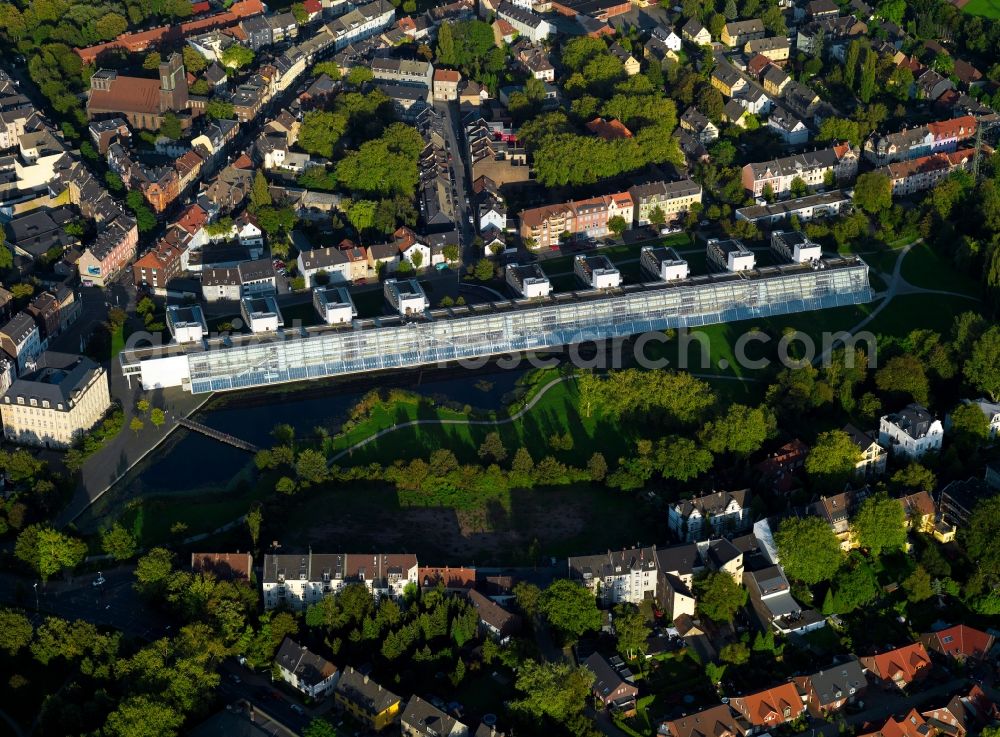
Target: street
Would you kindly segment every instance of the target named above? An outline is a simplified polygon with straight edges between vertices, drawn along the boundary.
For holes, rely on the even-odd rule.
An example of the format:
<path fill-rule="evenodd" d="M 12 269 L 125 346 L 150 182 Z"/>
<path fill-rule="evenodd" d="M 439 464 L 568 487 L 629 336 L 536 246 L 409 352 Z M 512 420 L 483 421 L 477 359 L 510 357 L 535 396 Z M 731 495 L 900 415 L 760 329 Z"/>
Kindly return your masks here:
<path fill-rule="evenodd" d="M 455 203 L 456 226 L 461 238 L 460 251 L 460 262 L 457 266 L 460 278 L 465 266 L 474 264 L 483 254 L 477 252 L 473 243 L 476 233 L 474 226 L 468 221 L 471 216 L 475 222 L 476 215 L 474 205 L 474 199 L 469 175 L 466 146 L 464 144 L 464 133 L 461 129 L 461 114 L 457 103 L 436 103 L 437 108 L 443 111 L 448 123 L 445 127 L 449 151 L 453 157 L 453 166 L 457 195 Z"/>

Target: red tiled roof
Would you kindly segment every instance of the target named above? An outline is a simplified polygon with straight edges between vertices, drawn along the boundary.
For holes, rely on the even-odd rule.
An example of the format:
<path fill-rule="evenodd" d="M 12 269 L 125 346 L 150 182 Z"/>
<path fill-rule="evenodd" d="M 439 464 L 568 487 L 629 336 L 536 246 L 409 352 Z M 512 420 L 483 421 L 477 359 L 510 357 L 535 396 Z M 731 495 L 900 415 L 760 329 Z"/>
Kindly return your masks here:
<path fill-rule="evenodd" d="M 797 689 L 793 683 L 787 682 L 752 694 L 732 698 L 730 702 L 734 709 L 740 713 L 755 726 L 776 725 L 796 719 L 805 709 Z"/>
<path fill-rule="evenodd" d="M 197 15 L 202 14 L 208 12 L 211 8 L 210 2 L 202 1 L 191 4 L 192 15 Z"/>
<path fill-rule="evenodd" d="M 963 624 L 960 624 L 934 633 L 925 634 L 922 638 L 923 642 L 930 648 L 950 657 L 960 659 L 967 657 L 980 658 L 991 650 L 995 637 L 985 632 Z"/>
<path fill-rule="evenodd" d="M 929 655 L 923 644 L 918 642 L 875 655 L 861 658 L 862 665 L 884 681 L 891 681 L 904 685 L 908 684 L 928 673 L 931 664 Z"/>
<path fill-rule="evenodd" d="M 418 572 L 418 581 L 421 586 L 435 586 L 438 582 L 442 582 L 446 588 L 456 588 L 471 589 L 476 583 L 476 572 L 475 568 L 457 567 L 419 567 Z"/>
<path fill-rule="evenodd" d="M 303 7 L 306 12 L 311 15 L 322 11 L 322 5 L 320 0 L 304 0 Z"/>
<path fill-rule="evenodd" d="M 160 113 L 160 79 L 153 79 L 118 76 L 112 83 L 109 90 L 97 89 L 91 89 L 88 107 L 95 110 L 104 110 L 156 114 Z"/>
<path fill-rule="evenodd" d="M 459 82 L 461 79 L 461 75 L 458 71 L 447 69 L 437 69 L 434 73 L 433 81 L 452 82 Z"/>
<path fill-rule="evenodd" d="M 887 166 L 891 180 L 902 179 L 919 173 L 953 168 L 961 165 L 975 155 L 974 149 L 965 149 L 948 153 L 938 153 L 906 161 L 892 163 Z"/>
<path fill-rule="evenodd" d="M 248 553 L 192 553 L 192 569 L 198 572 L 210 572 L 221 578 L 229 579 L 236 578 L 249 579 L 252 572 L 252 556 Z"/>
<path fill-rule="evenodd" d="M 193 235 L 204 226 L 208 219 L 207 213 L 198 204 L 192 204 L 174 224 Z"/>
<path fill-rule="evenodd" d="M 600 118 L 596 118 L 586 124 L 586 128 L 591 132 L 605 140 L 611 140 L 629 138 L 633 137 L 632 132 L 623 124 L 618 119 L 607 120 Z"/>
<path fill-rule="evenodd" d="M 243 153 L 233 162 L 231 166 L 238 169 L 253 169 L 253 162 L 247 154 Z"/>
<path fill-rule="evenodd" d="M 904 718 L 898 721 L 891 717 L 884 724 L 881 729 L 858 736 L 860 737 L 927 737 L 928 732 L 925 721 L 921 715 L 913 708 Z"/>

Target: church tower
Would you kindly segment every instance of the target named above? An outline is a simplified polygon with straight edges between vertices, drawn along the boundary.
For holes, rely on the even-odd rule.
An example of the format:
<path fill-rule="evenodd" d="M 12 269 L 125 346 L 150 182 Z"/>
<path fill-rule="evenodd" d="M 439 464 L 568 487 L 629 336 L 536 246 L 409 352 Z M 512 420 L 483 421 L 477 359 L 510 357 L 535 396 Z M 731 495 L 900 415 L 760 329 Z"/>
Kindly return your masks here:
<path fill-rule="evenodd" d="M 188 90 L 185 70 L 181 54 L 175 52 L 170 55 L 168 60 L 161 62 L 159 66 L 160 84 L 160 113 L 171 111 L 178 112 L 184 110 L 188 107 Z"/>

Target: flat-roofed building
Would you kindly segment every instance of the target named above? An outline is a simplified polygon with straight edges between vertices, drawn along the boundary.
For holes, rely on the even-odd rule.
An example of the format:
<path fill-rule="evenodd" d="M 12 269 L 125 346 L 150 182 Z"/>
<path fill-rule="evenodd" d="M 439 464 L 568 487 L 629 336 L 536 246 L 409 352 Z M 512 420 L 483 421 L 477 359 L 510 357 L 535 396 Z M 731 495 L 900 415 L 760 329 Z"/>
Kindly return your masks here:
<path fill-rule="evenodd" d="M 196 305 L 185 306 L 171 305 L 166 308 L 166 320 L 168 328 L 172 336 L 177 343 L 188 343 L 200 341 L 208 332 L 205 318 L 200 306 Z"/>
<path fill-rule="evenodd" d="M 577 255 L 574 260 L 574 272 L 580 280 L 593 289 L 608 289 L 620 287 L 622 279 L 620 272 L 606 256 L 600 255 L 589 256 L 585 255 Z"/>
<path fill-rule="evenodd" d="M 527 298 L 539 298 L 546 297 L 551 293 L 552 289 L 550 282 L 539 264 L 534 263 L 525 265 L 511 264 L 506 267 L 505 280 L 521 296 Z"/>
<path fill-rule="evenodd" d="M 707 243 L 707 254 L 709 262 L 724 271 L 735 272 L 752 270 L 755 265 L 755 258 L 753 253 L 740 241 L 736 239 L 709 239 Z"/>
<path fill-rule="evenodd" d="M 240 303 L 241 313 L 246 324 L 253 333 L 275 332 L 284 325 L 283 318 L 275 298 L 271 295 L 261 295 L 252 297 L 244 297 Z"/>
<path fill-rule="evenodd" d="M 422 314 L 430 305 L 425 293 L 418 281 L 414 279 L 401 280 L 393 279 L 387 279 L 384 284 L 384 295 L 393 309 L 401 315 L 415 315 Z"/>
<path fill-rule="evenodd" d="M 820 245 L 812 241 L 804 234 L 798 231 L 774 231 L 771 235 L 771 248 L 778 255 L 788 261 L 799 264 L 815 262 L 822 257 L 822 250 Z"/>
<path fill-rule="evenodd" d="M 316 287 L 313 291 L 313 303 L 319 315 L 327 325 L 342 324 L 350 323 L 357 314 L 357 310 L 347 289 L 343 287 L 327 286 L 329 287 Z"/>
<path fill-rule="evenodd" d="M 0 406 L 5 436 L 10 442 L 47 447 L 69 448 L 99 421 L 111 405 L 108 376 L 104 369 L 89 358 L 70 354 L 47 352 L 39 356 L 35 370 L 23 375 L 13 383 L 4 395 Z"/>
<path fill-rule="evenodd" d="M 787 223 L 794 214 L 802 223 L 817 217 L 837 216 L 851 206 L 852 200 L 840 189 L 772 203 L 749 206 L 735 210 L 735 219 L 744 220 L 760 225 L 771 225 Z"/>
<path fill-rule="evenodd" d="M 687 278 L 689 274 L 689 269 L 687 261 L 681 258 L 673 248 L 660 246 L 645 246 L 641 249 L 640 264 L 644 272 L 657 280 L 668 281 Z"/>

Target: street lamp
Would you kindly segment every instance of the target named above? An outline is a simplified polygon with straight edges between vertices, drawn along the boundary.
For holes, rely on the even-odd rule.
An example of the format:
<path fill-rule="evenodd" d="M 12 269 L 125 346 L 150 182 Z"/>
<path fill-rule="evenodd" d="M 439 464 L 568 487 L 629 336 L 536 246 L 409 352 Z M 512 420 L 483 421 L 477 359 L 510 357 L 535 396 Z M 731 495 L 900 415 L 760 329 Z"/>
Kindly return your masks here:
<path fill-rule="evenodd" d="M 38 582 L 34 582 L 33 586 L 35 594 L 36 604 L 36 613 L 37 613 L 39 609 L 38 588 Z"/>

